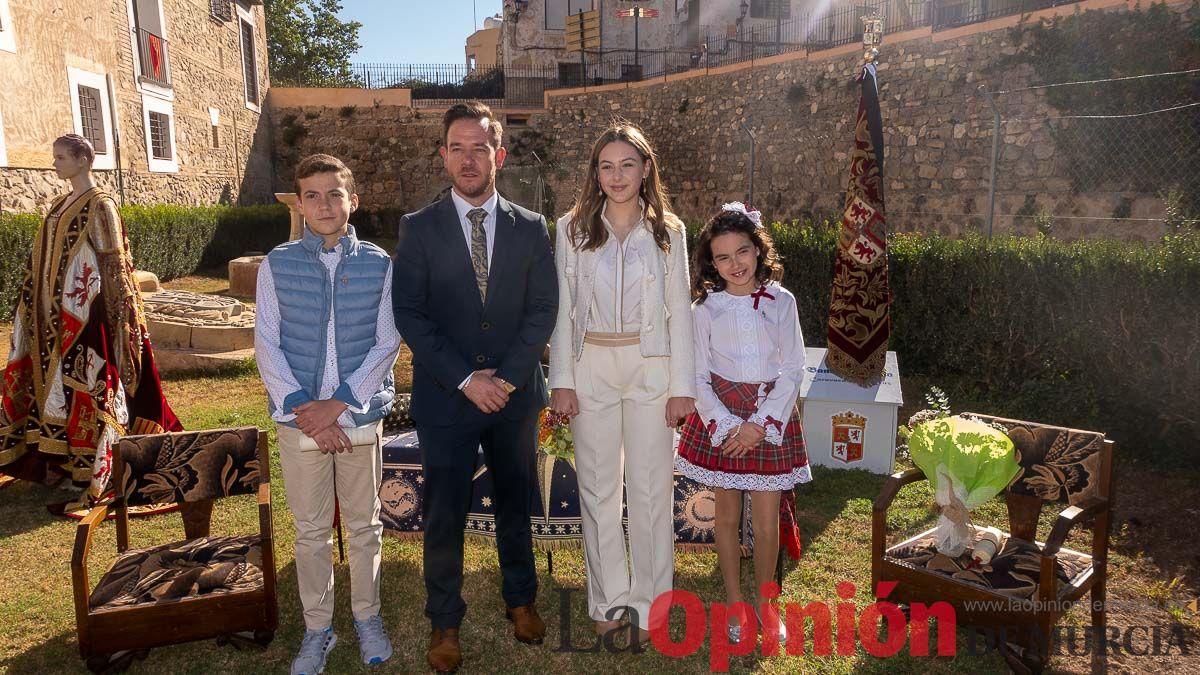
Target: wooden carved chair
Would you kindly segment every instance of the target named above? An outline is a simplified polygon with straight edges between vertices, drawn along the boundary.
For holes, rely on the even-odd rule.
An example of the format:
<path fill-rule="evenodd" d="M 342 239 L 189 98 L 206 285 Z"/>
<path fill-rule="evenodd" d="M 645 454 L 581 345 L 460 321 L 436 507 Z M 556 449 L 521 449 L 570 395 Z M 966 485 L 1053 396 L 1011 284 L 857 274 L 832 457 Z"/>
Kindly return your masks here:
<path fill-rule="evenodd" d="M 95 507 L 78 525 L 71 566 L 80 654 L 94 673 L 126 669 L 133 657 L 144 658 L 150 648 L 214 637 L 221 643 L 268 645 L 277 627 L 276 580 L 272 531 L 267 434 L 253 427 L 124 437 L 114 452 L 113 479 L 116 495 L 111 503 Z M 128 506 L 217 499 L 240 494 L 257 494 L 260 532 L 242 536 L 212 536 L 130 549 Z M 94 531 L 114 510 L 118 557 L 94 588 L 89 584 L 87 563 Z"/>
<path fill-rule="evenodd" d="M 1104 635 L 1108 542 L 1111 518 L 1113 442 L 1098 433 L 967 413 L 986 423 L 1000 423 L 1014 442 L 1021 470 L 1003 493 L 1008 509 L 1010 530 L 1007 541 L 987 565 L 976 566 L 968 551 L 953 559 L 936 551 L 934 528 L 888 547 L 887 510 L 902 487 L 927 478 L 919 468 L 892 475 L 873 505 L 872 560 L 872 589 L 877 589 L 880 581 L 898 582 L 886 601 L 909 604 L 945 601 L 955 607 L 957 623 L 986 629 L 998 637 L 995 644 L 1015 673 L 1038 672 L 1047 664 L 1055 624 L 1072 603 L 1090 592 L 1093 635 Z M 1065 503 L 1045 543 L 1036 541 L 1036 529 L 1043 502 Z M 1091 528 L 1093 536 L 1090 555 L 1062 547 L 1069 532 L 1077 526 Z"/>

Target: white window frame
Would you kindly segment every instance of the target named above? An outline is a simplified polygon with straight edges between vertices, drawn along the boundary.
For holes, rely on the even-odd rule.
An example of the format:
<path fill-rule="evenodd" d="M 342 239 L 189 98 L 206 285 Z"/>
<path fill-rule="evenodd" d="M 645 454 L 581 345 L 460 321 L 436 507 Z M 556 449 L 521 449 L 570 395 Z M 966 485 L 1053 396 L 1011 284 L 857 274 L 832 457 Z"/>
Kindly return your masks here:
<path fill-rule="evenodd" d="M 565 31 L 566 17 L 576 13 L 582 8 L 586 11 L 590 11 L 596 8 L 594 0 L 543 0 L 543 25 L 545 30 L 550 31 Z M 557 5 L 561 4 L 564 10 L 562 26 L 550 26 L 550 6 L 552 2 Z M 586 8 L 582 7 L 586 4 Z"/>
<path fill-rule="evenodd" d="M 210 125 L 208 143 L 209 149 L 221 149 L 220 126 L 220 111 L 218 108 L 209 106 L 208 109 Z M 213 143 L 215 139 L 219 143 Z"/>
<path fill-rule="evenodd" d="M 74 133 L 82 135 L 83 130 L 78 87 L 81 85 L 93 88 L 99 91 L 102 120 L 104 131 L 106 154 L 97 154 L 92 168 L 98 170 L 115 170 L 114 118 L 110 106 L 110 98 L 107 80 L 105 75 L 67 66 L 67 72 Z"/>
<path fill-rule="evenodd" d="M 4 167 L 8 166 L 8 162 L 5 139 L 3 120 L 2 112 L 0 112 L 0 167 Z"/>
<path fill-rule="evenodd" d="M 237 28 L 239 47 L 239 69 L 243 75 L 243 100 L 246 108 L 261 114 L 261 104 L 249 100 L 247 83 L 245 79 L 245 46 L 243 42 L 240 21 L 244 20 L 252 26 L 255 53 L 254 66 L 256 83 L 257 97 L 261 102 L 263 95 L 263 85 L 258 63 L 259 52 L 257 43 L 258 29 L 253 8 L 246 9 L 241 2 L 233 2 L 238 19 Z"/>
<path fill-rule="evenodd" d="M 126 0 L 132 56 L 133 79 L 139 93 L 152 95 L 170 101 L 174 101 L 174 91 L 172 87 L 165 87 L 152 83 L 142 81 L 140 65 L 142 56 L 139 49 L 136 16 L 134 8 L 134 0 Z M 158 0 L 159 22 L 163 33 L 160 37 L 169 44 L 169 40 L 163 5 L 163 0 Z"/>
<path fill-rule="evenodd" d="M 16 53 L 15 31 L 12 21 L 9 0 L 0 0 L 0 51 L 4 51 Z"/>
<path fill-rule="evenodd" d="M 176 140 L 177 121 L 173 109 L 173 103 L 152 95 L 143 95 L 142 99 L 145 146 L 149 172 L 158 173 L 179 173 L 179 158 Z M 168 140 L 171 151 L 171 159 L 167 160 L 154 158 L 151 136 L 150 112 L 155 112 L 167 115 L 169 119 Z"/>

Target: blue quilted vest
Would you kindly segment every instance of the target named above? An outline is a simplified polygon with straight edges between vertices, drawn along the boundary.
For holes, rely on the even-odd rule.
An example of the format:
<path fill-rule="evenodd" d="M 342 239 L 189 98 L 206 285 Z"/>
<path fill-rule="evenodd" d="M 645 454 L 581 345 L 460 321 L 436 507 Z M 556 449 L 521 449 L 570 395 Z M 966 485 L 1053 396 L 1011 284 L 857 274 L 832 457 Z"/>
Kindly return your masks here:
<path fill-rule="evenodd" d="M 327 357 L 327 329 L 330 311 L 334 313 L 336 360 L 340 385 L 332 396 L 356 408 L 368 405 L 365 413 L 351 413 L 356 427 L 380 420 L 391 410 L 395 395 L 393 375 L 390 371 L 379 389 L 366 402 L 356 401 L 345 381 L 363 362 L 368 352 L 375 344 L 376 324 L 390 257 L 375 244 L 358 241 L 353 226 L 348 226 L 348 233 L 340 239 L 341 259 L 337 265 L 332 290 L 326 266 L 319 259 L 323 239 L 305 227 L 302 239 L 281 244 L 267 255 L 274 283 L 280 316 L 280 347 L 303 392 L 296 392 L 281 402 L 270 401 L 272 413 L 281 406 L 286 410 L 319 396 Z"/>

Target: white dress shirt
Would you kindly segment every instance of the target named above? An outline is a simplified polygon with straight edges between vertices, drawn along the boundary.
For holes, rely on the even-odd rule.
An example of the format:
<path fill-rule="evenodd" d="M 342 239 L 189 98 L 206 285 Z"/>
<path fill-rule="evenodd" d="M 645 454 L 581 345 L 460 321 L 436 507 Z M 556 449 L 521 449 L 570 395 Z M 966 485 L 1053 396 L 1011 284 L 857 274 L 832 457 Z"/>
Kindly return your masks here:
<path fill-rule="evenodd" d="M 483 223 L 485 231 L 489 273 L 490 277 L 492 254 L 494 249 L 496 214 L 496 208 L 498 204 L 498 192 L 493 190 L 491 197 L 480 206 L 476 207 L 469 203 L 452 188 L 450 194 L 456 209 L 467 247 L 468 256 L 472 255 L 472 233 L 473 225 L 466 215 L 476 208 L 481 208 L 488 212 Z M 461 391 L 470 381 L 473 373 L 467 376 L 457 387 Z"/>
<path fill-rule="evenodd" d="M 496 210 L 498 203 L 498 193 L 494 191 L 489 199 L 479 207 L 475 207 L 469 203 L 455 191 L 451 188 L 451 197 L 456 208 L 460 224 L 462 228 L 469 256 L 471 254 L 472 236 L 473 225 L 466 215 L 475 208 L 483 208 L 487 213 L 483 225 L 486 235 L 486 244 L 489 267 L 489 272 L 491 267 L 491 258 L 494 247 L 496 216 Z"/>
<path fill-rule="evenodd" d="M 634 239 L 640 236 L 652 236 L 644 216 L 627 234 L 624 241 L 619 240 L 612 225 L 606 216 L 607 200 L 601 210 L 601 220 L 608 232 L 609 237 L 597 252 L 594 292 L 589 320 L 588 329 L 603 332 L 638 332 L 641 328 L 641 308 L 643 276 L 648 266 L 644 264 L 636 246 L 630 246 Z"/>
<path fill-rule="evenodd" d="M 695 358 L 698 396 L 696 406 L 704 422 L 715 420 L 717 428 L 711 439 L 717 446 L 744 421 L 730 412 L 712 390 L 710 372 L 732 382 L 761 384 L 757 412 L 746 420 L 764 427 L 767 441 L 776 445 L 782 444 L 782 430 L 766 423 L 767 416 L 786 425 L 796 400 L 804 372 L 805 352 L 794 295 L 775 282 L 768 282 L 763 289 L 771 297 L 759 296 L 757 309 L 754 296 L 735 296 L 723 291 L 709 294 L 705 302 L 694 306 Z M 766 383 L 776 382 L 769 394 L 763 393 Z"/>
<path fill-rule="evenodd" d="M 297 415 L 283 412 L 282 403 L 288 395 L 302 388 L 296 379 L 280 347 L 280 313 L 268 257 L 263 259 L 258 272 L 256 293 L 255 348 L 258 367 L 272 401 L 278 406 L 272 413 L 272 419 L 277 422 L 293 421 Z M 348 408 L 338 416 L 338 425 L 344 428 L 355 427 L 350 413 L 363 413 L 374 395 L 394 365 L 400 344 L 400 337 L 395 327 L 391 305 L 392 271 L 390 265 L 385 276 L 376 323 L 376 340 L 359 367 L 345 379 L 355 398 L 363 407 L 359 409 Z M 327 328 L 326 358 L 321 387 L 315 399 L 329 400 L 340 385 L 337 362 L 335 313 L 331 310 Z M 341 243 L 330 250 L 321 249 L 319 256 L 329 273 L 331 292 L 335 289 L 335 271 L 341 259 Z"/>

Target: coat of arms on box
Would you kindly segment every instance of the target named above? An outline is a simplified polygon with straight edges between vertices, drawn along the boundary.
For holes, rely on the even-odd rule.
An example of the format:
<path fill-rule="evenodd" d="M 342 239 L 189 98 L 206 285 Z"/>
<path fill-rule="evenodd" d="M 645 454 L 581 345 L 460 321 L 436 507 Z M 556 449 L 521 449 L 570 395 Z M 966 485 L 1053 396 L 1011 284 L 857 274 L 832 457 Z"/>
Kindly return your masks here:
<path fill-rule="evenodd" d="M 835 414 L 831 417 L 832 429 L 831 457 L 847 464 L 862 461 L 865 435 L 866 418 L 849 410 Z"/>

